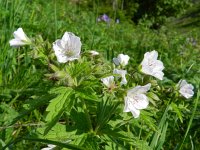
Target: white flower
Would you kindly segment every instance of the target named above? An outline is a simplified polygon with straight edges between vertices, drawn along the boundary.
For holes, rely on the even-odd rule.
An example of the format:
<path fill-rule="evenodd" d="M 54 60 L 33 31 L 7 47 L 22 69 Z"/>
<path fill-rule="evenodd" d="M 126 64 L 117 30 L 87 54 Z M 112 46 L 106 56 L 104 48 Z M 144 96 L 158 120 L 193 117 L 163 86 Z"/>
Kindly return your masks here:
<path fill-rule="evenodd" d="M 177 86 L 179 87 L 179 91 L 181 95 L 185 97 L 187 99 L 191 98 L 194 94 L 193 90 L 194 88 L 192 84 L 188 84 L 186 80 L 180 80 Z"/>
<path fill-rule="evenodd" d="M 15 32 L 14 30 L 13 36 L 14 34 L 14 39 L 13 39 L 9 41 L 10 45 L 10 46 L 17 47 L 19 46 L 31 44 L 31 40 L 27 37 L 22 28 L 18 28 Z"/>
<path fill-rule="evenodd" d="M 72 61 L 76 59 L 79 59 L 80 56 L 81 46 L 82 45 L 79 37 L 75 36 L 73 33 L 69 32 L 65 32 L 65 33 L 62 38 L 63 39 L 60 39 L 56 40 L 53 44 L 53 48 L 55 52 L 55 54 L 57 58 L 58 62 L 63 63 L 70 61 Z"/>
<path fill-rule="evenodd" d="M 48 144 L 47 146 L 49 147 L 43 148 L 40 150 L 53 150 L 56 146 L 52 144 Z"/>
<path fill-rule="evenodd" d="M 142 65 L 142 69 L 141 71 L 146 74 L 151 75 L 161 80 L 163 79 L 164 73 L 162 71 L 164 68 L 163 63 L 159 60 L 157 60 L 158 54 L 158 52 L 154 50 L 150 52 L 146 52 L 144 56 L 144 58 L 141 64 Z"/>
<path fill-rule="evenodd" d="M 147 108 L 147 107 L 149 103 L 148 97 L 144 94 L 150 89 L 151 85 L 150 83 L 144 86 L 136 86 L 136 87 L 132 89 L 127 92 L 127 96 L 125 98 L 125 103 L 124 112 L 131 112 L 134 118 L 138 118 L 140 114 L 140 110 L 143 109 Z"/>
<path fill-rule="evenodd" d="M 127 71 L 126 70 L 122 70 L 114 69 L 113 72 L 113 74 L 118 74 L 122 77 L 121 84 L 121 85 L 126 84 L 127 84 L 127 81 L 125 76 L 127 73 Z"/>
<path fill-rule="evenodd" d="M 99 55 L 99 52 L 92 50 L 88 52 L 93 56 Z"/>
<path fill-rule="evenodd" d="M 113 58 L 113 63 L 114 61 L 115 65 L 119 65 L 126 66 L 127 65 L 130 58 L 128 55 L 120 54 L 119 54 L 117 58 Z"/>
<path fill-rule="evenodd" d="M 114 77 L 112 76 L 108 76 L 110 77 L 103 78 L 100 80 L 104 83 L 103 84 L 109 88 L 113 88 L 115 84 L 114 79 Z"/>

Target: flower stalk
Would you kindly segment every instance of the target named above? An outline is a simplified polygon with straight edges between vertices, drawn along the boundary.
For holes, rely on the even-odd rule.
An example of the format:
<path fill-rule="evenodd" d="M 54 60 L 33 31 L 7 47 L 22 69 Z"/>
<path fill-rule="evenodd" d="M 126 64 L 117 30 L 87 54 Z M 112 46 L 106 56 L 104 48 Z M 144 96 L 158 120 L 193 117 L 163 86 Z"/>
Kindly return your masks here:
<path fill-rule="evenodd" d="M 81 98 L 82 107 L 85 113 L 86 119 L 88 126 L 89 132 L 93 132 L 92 122 L 87 108 L 85 101 L 82 99 Z"/>

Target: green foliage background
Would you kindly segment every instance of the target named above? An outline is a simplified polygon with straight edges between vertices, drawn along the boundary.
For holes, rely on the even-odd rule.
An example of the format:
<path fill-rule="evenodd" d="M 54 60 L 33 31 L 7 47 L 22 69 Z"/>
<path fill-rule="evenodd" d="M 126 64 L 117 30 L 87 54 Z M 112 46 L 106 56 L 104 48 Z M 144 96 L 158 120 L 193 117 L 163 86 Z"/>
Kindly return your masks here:
<path fill-rule="evenodd" d="M 118 1 L 118 4 L 123 4 L 114 9 L 112 1 L 97 1 L 53 0 L 45 1 L 37 0 L 33 1 L 19 0 L 0 0 L 0 27 L 0 45 L 1 43 L 0 67 L 0 148 L 11 149 L 39 149 L 43 147 L 48 143 L 56 144 L 67 149 L 116 149 L 119 147 L 125 149 L 199 149 L 200 142 L 199 135 L 200 106 L 199 102 L 200 68 L 200 45 L 199 41 L 200 37 L 200 32 L 195 29 L 190 29 L 189 32 L 184 32 L 175 29 L 167 23 L 167 25 L 161 26 L 159 30 L 152 30 L 148 28 L 155 23 L 164 23 L 163 19 L 182 11 L 188 6 L 189 1 L 178 1 L 165 0 L 159 1 L 143 14 L 138 19 L 145 19 L 135 26 L 131 20 L 133 16 L 138 15 L 140 1 Z M 155 104 L 155 114 L 148 114 L 148 111 L 144 111 L 140 120 L 134 119 L 130 116 L 121 112 L 119 116 L 114 115 L 117 110 L 119 104 L 111 100 L 115 99 L 109 94 L 102 98 L 97 97 L 101 94 L 101 84 L 96 80 L 106 75 L 111 67 L 110 61 L 120 53 L 128 54 L 131 58 L 130 63 L 131 70 L 135 69 L 141 61 L 145 52 L 156 49 L 158 51 L 160 59 L 164 62 L 165 68 L 165 78 L 164 83 L 157 84 L 168 86 L 178 82 L 181 78 L 186 79 L 195 86 L 195 96 L 190 100 L 186 101 L 183 99 L 176 101 L 168 109 L 166 101 L 170 99 L 170 93 L 164 92 L 157 93 L 158 99 L 152 91 L 151 96 Z M 53 73 L 58 72 L 62 74 L 61 69 L 64 67 L 56 62 L 52 62 L 55 66 L 51 65 L 47 68 L 48 63 L 42 54 L 38 54 L 38 58 L 33 59 L 28 55 L 31 49 L 26 46 L 18 49 L 14 49 L 9 46 L 9 40 L 13 38 L 12 34 L 18 27 L 22 27 L 29 37 L 36 37 L 36 42 L 41 44 L 37 48 L 50 58 L 53 57 L 52 44 L 55 40 L 61 37 L 66 30 L 74 33 L 80 37 L 83 44 L 81 52 L 85 53 L 89 50 L 96 50 L 101 53 L 102 57 L 98 62 L 88 62 L 86 55 L 79 63 L 64 68 L 70 72 L 69 77 L 77 78 L 80 84 L 76 88 L 71 85 L 69 78 L 57 82 L 53 79 L 60 78 Z M 111 18 L 111 22 L 109 24 L 102 22 L 97 23 L 97 17 L 106 12 Z M 95 117 L 91 122 L 87 120 L 86 109 L 80 107 L 84 105 L 89 106 L 88 110 L 97 114 L 88 114 Z M 120 24 L 115 23 L 115 18 L 120 18 Z M 89 74 L 92 74 L 89 79 L 81 78 Z M 98 64 L 97 68 L 90 67 L 95 63 Z M 72 101 L 78 97 L 85 100 Z M 71 138 L 74 139 L 72 143 L 67 143 Z M 102 66 L 102 59 L 104 60 L 106 66 Z M 96 133 L 90 132 L 92 127 Z M 85 69 L 81 72 L 83 65 Z M 67 89 L 64 83 L 67 83 Z M 173 13 L 169 14 L 165 11 Z M 150 106 L 150 110 L 154 108 Z M 47 127 L 45 122 L 48 122 Z"/>

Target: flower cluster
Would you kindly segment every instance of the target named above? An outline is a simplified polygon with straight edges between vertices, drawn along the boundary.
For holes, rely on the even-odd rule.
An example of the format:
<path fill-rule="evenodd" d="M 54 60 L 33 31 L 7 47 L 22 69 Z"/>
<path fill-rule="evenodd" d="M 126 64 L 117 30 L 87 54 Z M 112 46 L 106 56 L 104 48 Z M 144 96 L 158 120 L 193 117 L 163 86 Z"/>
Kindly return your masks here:
<path fill-rule="evenodd" d="M 149 102 L 148 98 L 145 94 L 146 92 L 150 90 L 151 85 L 149 82 L 147 85 L 143 86 L 139 85 L 127 91 L 127 95 L 124 99 L 125 103 L 124 110 L 124 112 L 131 112 L 134 118 L 138 118 L 140 114 L 140 110 L 143 109 L 147 108 Z M 150 52 L 146 52 L 144 55 L 144 58 L 141 63 L 141 72 L 147 75 L 150 75 L 161 80 L 163 80 L 164 73 L 163 72 L 164 66 L 162 62 L 163 61 L 158 60 L 158 52 L 154 50 Z M 180 80 L 182 81 L 178 84 L 180 87 L 179 93 L 186 98 L 191 98 L 194 94 L 192 85 L 187 83 L 185 80 Z M 125 67 L 127 65 L 130 58 L 128 55 L 120 54 L 119 54 L 117 58 L 113 58 L 113 63 L 117 66 Z M 112 74 L 118 74 L 120 75 L 122 79 L 120 83 L 122 85 L 126 85 L 127 83 L 126 76 L 127 72 L 126 70 L 122 70 L 114 69 Z M 114 83 L 114 79 L 113 75 L 102 79 L 103 84 L 104 84 L 109 88 L 113 87 Z"/>
<path fill-rule="evenodd" d="M 67 62 L 76 60 L 80 58 L 81 48 L 82 44 L 79 37 L 75 36 L 72 32 L 65 32 L 62 38 L 55 41 L 52 46 L 55 54 L 57 58 L 58 62 L 63 63 L 67 63 Z M 146 94 L 151 88 L 151 84 L 149 83 L 143 86 L 139 85 L 128 90 L 126 95 L 124 99 L 125 104 L 124 108 L 124 112 L 131 112 L 134 118 L 138 118 L 140 114 L 140 110 L 147 108 L 149 104 L 149 100 Z M 118 86 L 115 83 L 115 76 L 117 80 L 120 78 L 120 86 L 126 86 L 128 82 L 125 76 L 129 73 L 124 69 L 128 64 L 130 58 L 128 55 L 120 54 L 115 58 L 113 58 L 113 62 L 118 68 L 113 69 L 113 75 L 100 79 L 106 87 L 111 91 Z M 144 57 L 140 65 L 141 69 L 139 70 L 144 74 L 152 76 L 160 80 L 163 80 L 164 74 L 163 72 L 164 66 L 162 61 L 158 60 L 158 52 L 154 50 L 144 54 Z M 18 28 L 14 33 L 14 39 L 10 40 L 10 45 L 14 47 L 25 45 L 32 44 L 32 41 L 27 37 L 22 28 Z M 186 80 L 181 80 L 176 86 L 180 94 L 187 99 L 191 98 L 194 94 L 193 89 L 195 88 L 190 84 L 188 84 Z M 109 17 L 104 14 L 101 19 L 105 21 L 109 21 Z M 99 53 L 95 51 L 88 51 L 93 56 L 99 55 Z"/>

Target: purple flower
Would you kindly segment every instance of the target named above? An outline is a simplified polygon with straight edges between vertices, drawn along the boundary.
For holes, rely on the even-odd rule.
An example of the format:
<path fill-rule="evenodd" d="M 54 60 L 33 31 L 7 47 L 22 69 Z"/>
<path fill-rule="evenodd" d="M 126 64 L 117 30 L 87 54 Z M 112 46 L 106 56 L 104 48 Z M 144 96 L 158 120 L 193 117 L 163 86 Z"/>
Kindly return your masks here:
<path fill-rule="evenodd" d="M 110 22 L 110 18 L 105 14 L 104 13 L 101 17 L 101 20 L 106 22 Z"/>

